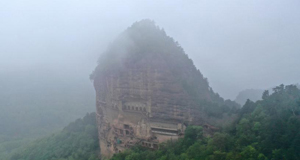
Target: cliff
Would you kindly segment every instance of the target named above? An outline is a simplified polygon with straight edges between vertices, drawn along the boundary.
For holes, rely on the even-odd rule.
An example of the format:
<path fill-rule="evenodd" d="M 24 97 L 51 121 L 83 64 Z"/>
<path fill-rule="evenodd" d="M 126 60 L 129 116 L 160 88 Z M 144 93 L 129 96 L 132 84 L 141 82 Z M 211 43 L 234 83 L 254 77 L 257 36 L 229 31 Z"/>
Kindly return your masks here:
<path fill-rule="evenodd" d="M 135 23 L 121 34 L 108 48 L 106 52 L 99 58 L 97 66 L 91 77 L 94 81 L 94 85 L 96 92 L 96 98 L 97 118 L 101 151 L 102 156 L 106 157 L 110 157 L 115 153 L 137 144 L 153 149 L 157 148 L 159 143 L 163 142 L 170 139 L 176 139 L 182 136 L 186 125 L 191 124 L 201 125 L 205 127 L 207 134 L 217 129 L 213 126 L 224 120 L 224 112 L 233 112 L 239 107 L 236 103 L 222 98 L 212 90 L 207 81 L 186 54 L 179 44 L 170 37 L 152 21 L 148 20 L 143 20 Z"/>

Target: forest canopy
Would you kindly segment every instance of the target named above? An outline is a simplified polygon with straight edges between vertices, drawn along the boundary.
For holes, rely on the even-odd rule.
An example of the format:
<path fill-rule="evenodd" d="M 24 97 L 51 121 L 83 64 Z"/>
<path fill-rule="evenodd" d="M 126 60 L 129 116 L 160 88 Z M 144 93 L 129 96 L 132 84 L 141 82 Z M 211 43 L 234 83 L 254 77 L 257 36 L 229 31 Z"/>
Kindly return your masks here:
<path fill-rule="evenodd" d="M 204 137 L 202 126 L 190 126 L 186 129 L 184 138 L 174 141 L 170 141 L 161 144 L 158 150 L 150 150 L 137 146 L 122 153 L 117 154 L 112 157 L 112 160 L 138 160 L 142 159 L 147 160 L 196 160 L 200 159 L 207 160 L 281 160 L 293 160 L 300 159 L 300 90 L 294 85 L 287 86 L 281 85 L 274 88 L 272 95 L 265 91 L 261 100 L 254 102 L 248 100 L 238 114 L 238 118 L 231 126 L 226 128 L 210 137 Z M 12 156 L 11 160 L 98 160 L 99 149 L 96 125 L 95 117 L 95 113 L 86 115 L 83 119 L 79 119 L 67 126 L 62 132 L 36 141 L 32 143 Z"/>
<path fill-rule="evenodd" d="M 60 132 L 44 138 L 35 141 L 21 148 L 10 157 L 10 160 L 98 160 L 99 150 L 100 152 L 97 128 L 96 123 L 96 113 L 91 113 L 86 115 L 83 119 L 77 119 L 76 121 L 71 123 Z"/>
<path fill-rule="evenodd" d="M 159 150 L 153 151 L 146 150 L 141 147 L 137 147 L 122 153 L 116 155 L 111 159 L 116 160 L 137 160 L 141 159 L 150 160 L 154 159 L 159 160 L 186 160 L 190 159 L 195 160 L 201 159 L 206 160 L 281 160 L 293 160 L 300 159 L 300 91 L 295 85 L 289 85 L 287 86 L 281 85 L 274 88 L 274 92 L 269 95 L 268 91 L 265 91 L 261 100 L 254 102 L 248 100 L 239 113 L 239 118 L 232 126 L 225 129 L 221 132 L 217 132 L 211 137 L 204 137 L 202 133 L 202 128 L 198 126 L 189 126 L 186 130 L 184 138 L 179 140 L 176 142 L 169 141 L 169 142 L 161 145 Z"/>

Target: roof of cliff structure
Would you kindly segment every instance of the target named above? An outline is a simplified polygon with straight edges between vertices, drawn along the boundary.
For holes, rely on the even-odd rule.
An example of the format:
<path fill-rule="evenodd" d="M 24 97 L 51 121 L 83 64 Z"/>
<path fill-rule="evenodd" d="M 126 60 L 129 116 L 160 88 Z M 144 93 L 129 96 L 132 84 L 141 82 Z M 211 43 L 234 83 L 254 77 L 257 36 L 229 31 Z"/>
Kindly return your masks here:
<path fill-rule="evenodd" d="M 98 61 L 98 65 L 91 77 L 95 79 L 100 76 L 107 73 L 120 71 L 127 67 L 133 65 L 140 66 L 147 61 L 151 61 L 155 66 L 156 60 L 163 61 L 165 65 L 161 67 L 167 67 L 173 75 L 176 80 L 184 89 L 187 94 L 197 103 L 214 103 L 220 106 L 225 105 L 237 107 L 237 104 L 229 100 L 224 101 L 220 96 L 211 89 L 207 80 L 195 66 L 192 61 L 184 51 L 177 41 L 175 41 L 172 37 L 168 36 L 164 30 L 156 25 L 152 20 L 145 19 L 133 24 L 123 32 L 110 44 L 108 48 L 100 57 Z"/>

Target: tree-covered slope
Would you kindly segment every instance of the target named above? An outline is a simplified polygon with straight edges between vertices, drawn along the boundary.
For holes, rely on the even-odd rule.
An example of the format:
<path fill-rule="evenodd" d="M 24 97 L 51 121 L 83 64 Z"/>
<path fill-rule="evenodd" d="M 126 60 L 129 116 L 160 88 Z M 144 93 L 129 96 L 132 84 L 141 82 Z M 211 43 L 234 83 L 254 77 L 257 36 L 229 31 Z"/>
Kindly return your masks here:
<path fill-rule="evenodd" d="M 239 114 L 239 119 L 229 128 L 228 128 L 222 132 L 215 133 L 213 137 L 203 137 L 201 127 L 189 126 L 186 131 L 184 138 L 176 142 L 170 142 L 161 145 L 159 150 L 151 151 L 138 147 L 116 155 L 111 159 L 116 160 L 137 160 L 141 159 L 148 160 L 186 160 L 190 159 L 195 160 L 296 160 L 300 159 L 300 91 L 295 85 L 285 86 L 281 85 L 273 89 L 275 90 L 270 96 L 268 91 L 264 92 L 262 100 L 256 102 L 248 101 L 245 104 Z"/>
<path fill-rule="evenodd" d="M 30 68 L 23 71 L 7 72 L 0 72 L 0 159 L 5 157 L 18 148 L 36 139 L 53 133 L 61 130 L 71 122 L 75 120 L 79 117 L 83 117 L 88 112 L 93 112 L 95 109 L 95 97 L 94 90 L 90 82 L 86 76 L 87 72 L 69 73 L 42 68 Z"/>
<path fill-rule="evenodd" d="M 44 138 L 35 141 L 21 148 L 13 154 L 10 158 L 10 160 L 98 160 L 99 150 L 98 137 L 96 123 L 96 118 L 95 113 L 91 113 L 86 115 L 83 119 L 78 119 L 74 122 L 71 123 L 60 132 Z"/>
<path fill-rule="evenodd" d="M 300 90 L 293 85 L 287 86 L 282 85 L 275 88 L 271 95 L 266 91 L 263 95 L 262 100 L 255 102 L 247 101 L 239 113 L 239 119 L 230 127 L 220 132 L 215 133 L 212 137 L 204 137 L 202 127 L 196 126 L 189 126 L 186 130 L 185 137 L 176 141 L 171 141 L 162 144 L 158 150 L 152 151 L 138 146 L 119 154 L 114 155 L 113 160 L 138 160 L 142 159 L 149 160 L 201 160 L 199 159 L 208 160 L 295 160 L 300 159 Z M 79 119 L 69 125 L 60 133 L 35 141 L 17 152 L 9 159 L 14 160 L 96 160 L 99 150 L 96 125 L 95 122 L 95 113 L 86 115 L 83 119 Z"/>

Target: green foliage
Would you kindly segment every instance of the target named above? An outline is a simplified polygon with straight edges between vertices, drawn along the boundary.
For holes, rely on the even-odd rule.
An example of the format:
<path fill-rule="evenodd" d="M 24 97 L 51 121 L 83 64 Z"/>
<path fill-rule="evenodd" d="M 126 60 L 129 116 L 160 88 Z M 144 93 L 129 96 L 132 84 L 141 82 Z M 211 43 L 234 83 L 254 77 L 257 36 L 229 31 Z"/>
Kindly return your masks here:
<path fill-rule="evenodd" d="M 186 129 L 184 138 L 174 142 L 170 141 L 161 145 L 159 150 L 153 151 L 138 149 L 129 150 L 123 153 L 117 154 L 111 160 L 122 160 L 143 159 L 148 160 L 152 159 L 161 160 L 295 160 L 300 159 L 300 104 L 300 90 L 293 85 L 287 86 L 280 85 L 274 89 L 274 93 L 270 95 L 266 92 L 263 96 L 263 100 L 255 102 L 248 100 L 244 106 L 240 111 L 240 117 L 232 129 L 227 132 L 216 133 L 211 137 L 204 137 L 202 128 L 197 126 L 190 126 Z"/>
<path fill-rule="evenodd" d="M 63 129 L 60 133 L 51 135 L 51 136 L 40 139 L 33 142 L 23 147 L 14 153 L 10 158 L 10 160 L 98 160 L 99 148 L 98 137 L 96 123 L 96 118 L 95 113 L 91 113 L 86 115 L 83 119 L 79 119 L 69 125 Z"/>

